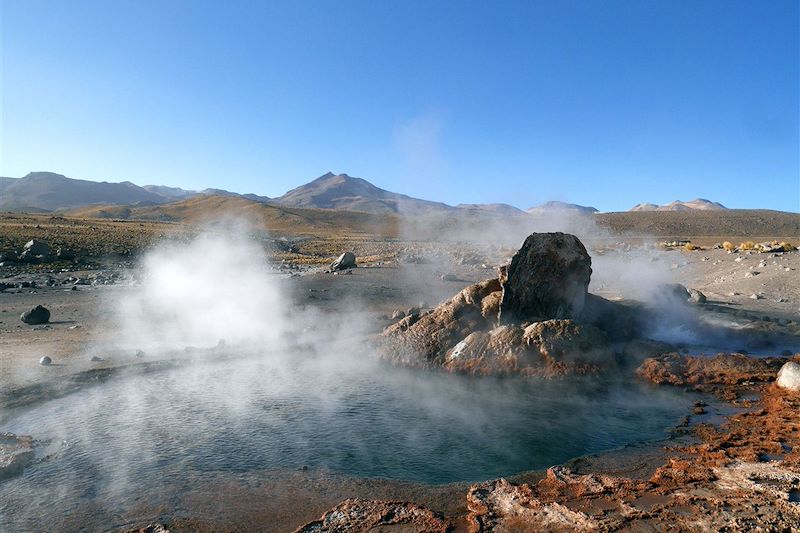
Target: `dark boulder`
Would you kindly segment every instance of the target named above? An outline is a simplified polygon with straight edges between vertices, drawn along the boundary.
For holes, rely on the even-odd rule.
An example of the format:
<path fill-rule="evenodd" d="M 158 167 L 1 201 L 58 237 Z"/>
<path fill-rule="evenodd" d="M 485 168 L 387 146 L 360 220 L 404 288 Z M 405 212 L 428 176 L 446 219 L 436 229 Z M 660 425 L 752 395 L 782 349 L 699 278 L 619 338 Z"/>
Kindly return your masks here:
<path fill-rule="evenodd" d="M 25 244 L 23 251 L 19 257 L 19 261 L 32 262 L 45 262 L 51 260 L 52 252 L 50 246 L 45 242 L 40 240 L 32 239 Z"/>
<path fill-rule="evenodd" d="M 510 323 L 523 320 L 538 321 L 553 319 L 579 319 L 583 311 L 592 270 L 590 257 L 580 240 L 573 234 L 558 233 L 533 233 L 528 237 L 507 268 L 501 270 L 500 282 L 503 290 L 499 313 L 500 323 Z"/>
<path fill-rule="evenodd" d="M 339 256 L 330 266 L 330 271 L 333 272 L 355 268 L 357 267 L 356 261 L 356 257 L 354 253 L 348 251 Z"/>
<path fill-rule="evenodd" d="M 22 322 L 31 325 L 44 324 L 50 321 L 50 311 L 46 308 L 38 304 L 37 306 L 21 314 L 20 318 Z"/>

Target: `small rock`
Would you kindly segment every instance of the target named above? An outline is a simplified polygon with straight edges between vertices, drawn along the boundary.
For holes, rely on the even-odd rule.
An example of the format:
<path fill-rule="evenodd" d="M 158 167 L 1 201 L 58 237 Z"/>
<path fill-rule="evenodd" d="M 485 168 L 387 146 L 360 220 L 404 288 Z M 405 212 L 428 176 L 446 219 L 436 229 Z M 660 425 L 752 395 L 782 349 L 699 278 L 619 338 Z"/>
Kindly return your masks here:
<path fill-rule="evenodd" d="M 458 281 L 458 277 L 456 275 L 452 274 L 442 274 L 440 278 L 443 281 Z"/>
<path fill-rule="evenodd" d="M 763 299 L 763 296 L 759 294 L 755 293 L 754 293 L 750 295 L 749 298 L 755 300 Z"/>
<path fill-rule="evenodd" d="M 776 382 L 779 387 L 793 391 L 800 391 L 800 364 L 791 361 L 784 364 L 778 373 Z"/>
<path fill-rule="evenodd" d="M 92 356 L 90 360 L 93 362 L 101 362 L 105 360 L 104 358 L 97 356 Z"/>
<path fill-rule="evenodd" d="M 40 305 L 38 305 L 32 309 L 21 314 L 20 319 L 25 323 L 30 325 L 45 324 L 50 320 L 50 311 L 46 308 Z"/>
<path fill-rule="evenodd" d="M 52 364 L 52 359 L 48 356 L 42 356 L 44 357 L 40 358 L 39 363 L 42 366 L 51 366 Z"/>

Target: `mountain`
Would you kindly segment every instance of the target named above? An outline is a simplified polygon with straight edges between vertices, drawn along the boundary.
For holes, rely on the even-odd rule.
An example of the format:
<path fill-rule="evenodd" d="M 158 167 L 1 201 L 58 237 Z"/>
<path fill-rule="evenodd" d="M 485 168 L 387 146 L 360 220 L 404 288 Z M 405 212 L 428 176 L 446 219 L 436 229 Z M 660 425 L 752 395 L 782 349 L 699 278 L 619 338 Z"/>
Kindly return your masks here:
<path fill-rule="evenodd" d="M 29 211 L 48 211 L 78 207 L 93 204 L 134 204 L 143 202 L 162 203 L 168 200 L 130 182 L 113 183 L 71 179 L 59 174 L 48 172 L 32 172 L 21 178 L 3 178 L 0 182 L 2 197 L 0 197 L 0 210 Z"/>
<path fill-rule="evenodd" d="M 349 176 L 345 174 L 334 174 L 329 172 L 310 182 L 291 190 L 282 196 L 274 199 L 275 203 L 285 206 L 314 208 L 341 209 L 374 213 L 397 213 L 407 215 L 421 215 L 437 212 L 455 212 L 456 208 L 441 203 L 418 199 L 401 194 L 390 192 L 377 187 L 363 179 Z"/>
<path fill-rule="evenodd" d="M 149 192 L 156 194 L 165 198 L 174 199 L 180 199 L 189 197 L 198 194 L 197 191 L 187 190 L 177 187 L 172 187 L 160 185 L 146 185 L 142 187 Z"/>
<path fill-rule="evenodd" d="M 676 211 L 699 210 L 723 210 L 727 209 L 723 204 L 705 199 L 699 198 L 686 202 L 677 200 L 661 206 L 655 204 L 647 203 L 638 204 L 629 210 L 634 212 L 639 211 Z"/>
<path fill-rule="evenodd" d="M 208 188 L 196 194 L 211 196 L 216 196 L 239 197 L 258 202 L 266 202 L 271 200 L 269 197 L 257 195 L 253 193 L 241 194 L 221 189 L 212 188 Z"/>
<path fill-rule="evenodd" d="M 493 215 L 504 216 L 513 216 L 526 215 L 525 211 L 508 204 L 500 203 L 493 203 L 489 204 L 459 204 L 455 207 L 462 210 L 493 214 Z"/>
<path fill-rule="evenodd" d="M 209 195 L 199 194 L 178 201 L 152 206 L 123 206 L 119 205 L 89 206 L 66 212 L 68 216 L 121 220 L 149 220 L 173 222 L 195 225 L 200 225 L 232 215 L 252 222 L 254 226 L 266 229 L 274 236 L 298 236 L 306 234 L 333 236 L 366 234 L 397 238 L 399 225 L 398 217 L 384 213 L 378 214 L 340 210 L 286 207 L 269 203 L 253 201 L 237 195 Z"/>
<path fill-rule="evenodd" d="M 538 216 L 557 213 L 573 215 L 591 215 L 598 212 L 596 208 L 588 206 L 585 206 L 557 201 L 550 201 L 528 209 L 527 213 Z"/>

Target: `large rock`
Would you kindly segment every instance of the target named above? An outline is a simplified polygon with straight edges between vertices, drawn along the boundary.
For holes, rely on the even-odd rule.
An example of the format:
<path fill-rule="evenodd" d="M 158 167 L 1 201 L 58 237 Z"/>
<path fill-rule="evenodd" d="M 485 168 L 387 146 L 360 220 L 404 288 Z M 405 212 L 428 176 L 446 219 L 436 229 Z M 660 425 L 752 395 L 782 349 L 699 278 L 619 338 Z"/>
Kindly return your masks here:
<path fill-rule="evenodd" d="M 526 344 L 537 351 L 540 356 L 552 364 L 561 363 L 574 363 L 579 362 L 606 365 L 614 362 L 614 353 L 604 332 L 590 325 L 580 324 L 570 320 L 548 320 L 532 324 L 524 329 L 524 339 Z"/>
<path fill-rule="evenodd" d="M 50 311 L 41 305 L 37 305 L 37 306 L 21 314 L 20 319 L 25 323 L 31 325 L 44 324 L 48 322 L 50 318 Z"/>
<path fill-rule="evenodd" d="M 782 366 L 778 373 L 776 382 L 779 387 L 796 392 L 800 390 L 800 364 L 793 361 L 789 361 Z"/>
<path fill-rule="evenodd" d="M 354 253 L 349 251 L 340 255 L 330 266 L 330 271 L 332 272 L 349 269 L 357 267 L 356 261 L 356 257 Z"/>
<path fill-rule="evenodd" d="M 500 288 L 498 279 L 490 279 L 467 287 L 450 300 L 440 305 L 431 311 L 420 315 L 411 315 L 388 327 L 383 334 L 387 341 L 383 353 L 386 358 L 415 366 L 442 365 L 447 352 L 471 333 L 478 331 L 487 331 L 493 327 L 493 317 L 489 318 L 483 315 L 484 310 L 492 307 L 491 300 L 496 298 Z"/>
<path fill-rule="evenodd" d="M 20 261 L 33 262 L 43 262 L 51 260 L 52 252 L 50 246 L 45 242 L 40 240 L 32 239 L 26 243 L 20 256 Z"/>
<path fill-rule="evenodd" d="M 515 321 L 539 321 L 553 319 L 571 319 L 580 318 L 583 311 L 591 274 L 591 259 L 581 241 L 575 235 L 559 233 L 534 233 L 527 238 L 506 269 L 501 270 L 500 282 L 503 291 L 499 312 L 500 323 L 511 323 Z"/>

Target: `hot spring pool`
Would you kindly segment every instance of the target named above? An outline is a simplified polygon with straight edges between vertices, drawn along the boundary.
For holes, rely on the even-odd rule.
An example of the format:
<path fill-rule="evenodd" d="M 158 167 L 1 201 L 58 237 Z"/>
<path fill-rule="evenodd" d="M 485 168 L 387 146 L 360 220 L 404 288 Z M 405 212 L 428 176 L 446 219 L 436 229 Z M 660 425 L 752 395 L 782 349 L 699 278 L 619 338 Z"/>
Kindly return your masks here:
<path fill-rule="evenodd" d="M 613 383 L 585 378 L 554 381 L 476 378 L 394 368 L 372 362 L 342 364 L 312 360 L 275 361 L 251 358 L 213 363 L 196 363 L 171 371 L 123 376 L 14 414 L 0 430 L 32 435 L 44 443 L 38 455 L 50 457 L 27 468 L 22 475 L 0 483 L 0 526 L 9 527 L 48 513 L 67 511 L 82 501 L 103 498 L 119 502 L 159 484 L 159 480 L 189 478 L 201 483 L 204 475 L 276 470 L 323 469 L 358 477 L 382 477 L 430 484 L 483 480 L 546 467 L 574 457 L 639 441 L 657 439 L 685 413 L 689 400 L 676 391 L 626 381 Z"/>

